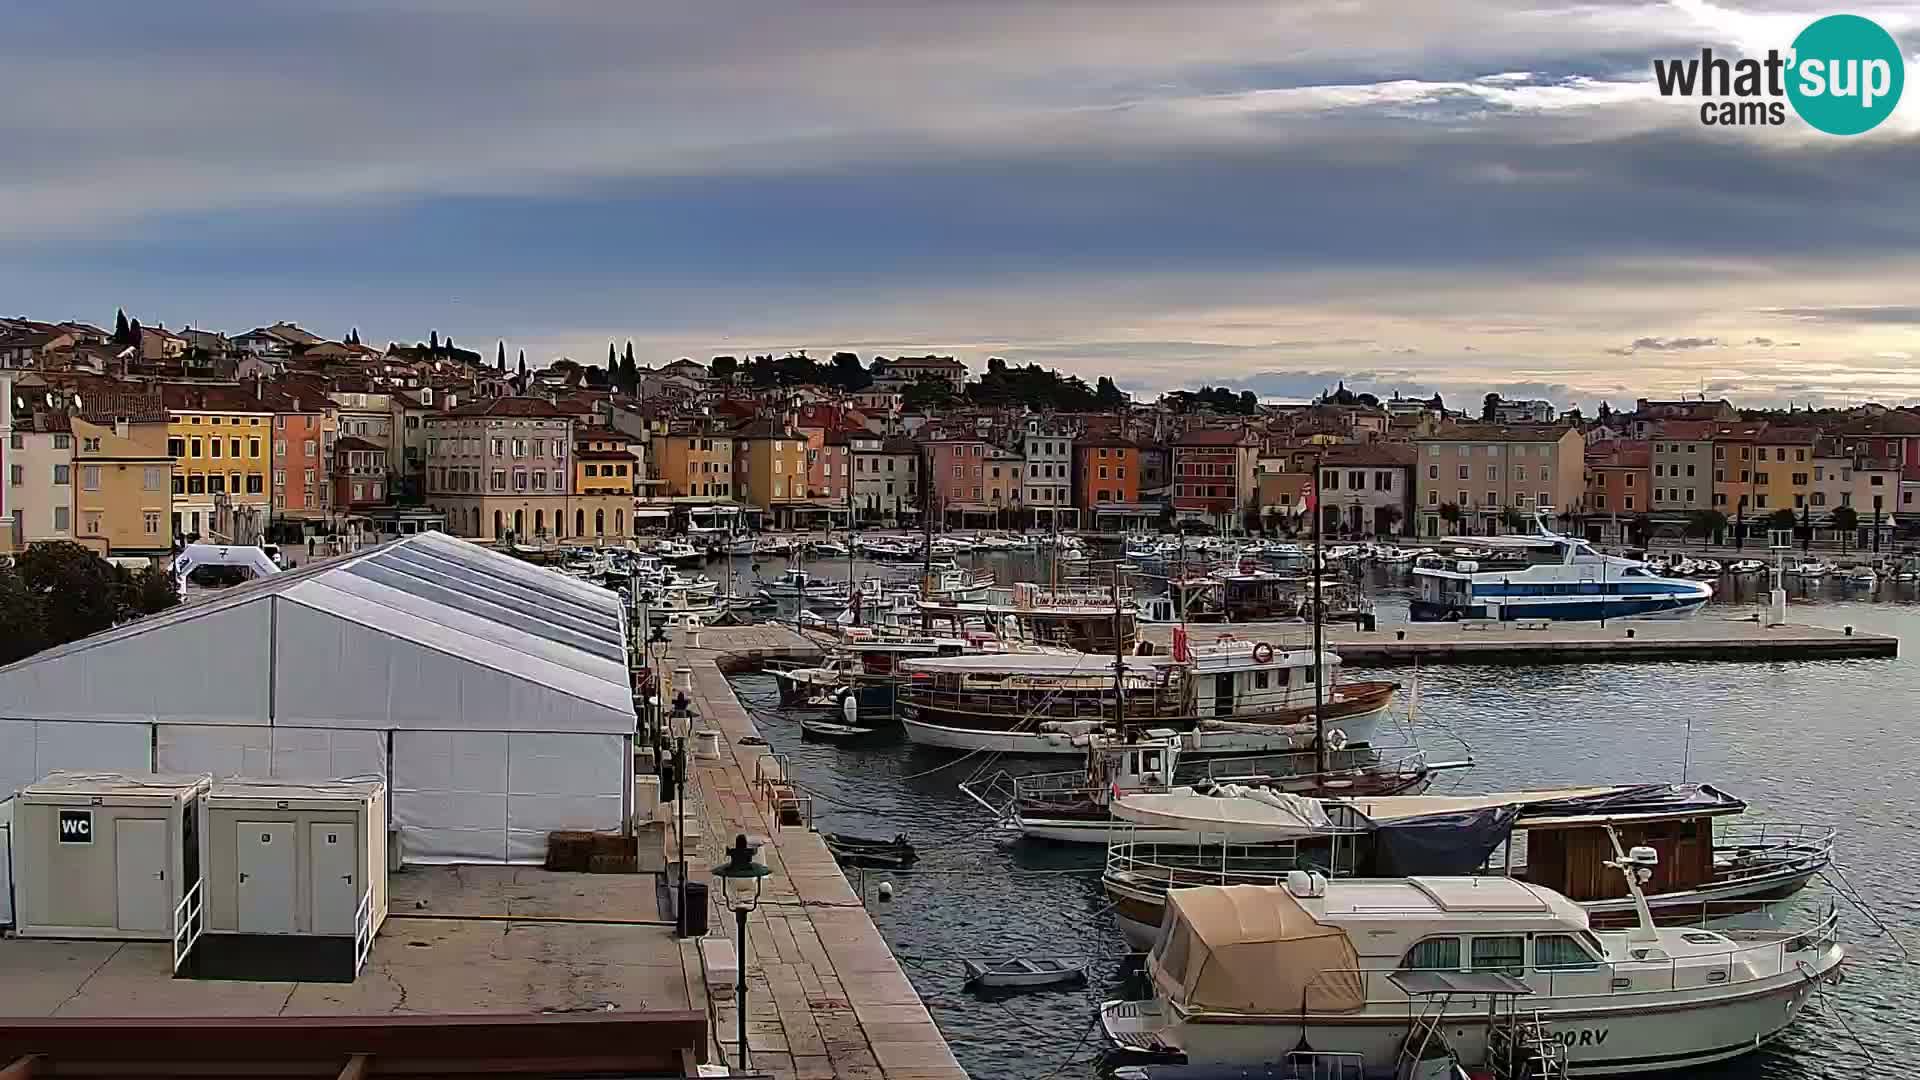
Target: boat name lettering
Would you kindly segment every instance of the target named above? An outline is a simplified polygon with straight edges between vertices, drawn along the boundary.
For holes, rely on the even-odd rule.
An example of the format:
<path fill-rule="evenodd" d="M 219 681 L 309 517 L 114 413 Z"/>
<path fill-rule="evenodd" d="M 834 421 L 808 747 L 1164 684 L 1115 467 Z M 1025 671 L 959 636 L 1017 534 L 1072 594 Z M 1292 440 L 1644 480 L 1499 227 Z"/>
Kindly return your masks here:
<path fill-rule="evenodd" d="M 1566 1030 L 1550 1032 L 1549 1037 L 1566 1048 L 1581 1047 L 1597 1047 L 1604 1044 L 1609 1034 L 1609 1028 L 1601 1028 Z"/>

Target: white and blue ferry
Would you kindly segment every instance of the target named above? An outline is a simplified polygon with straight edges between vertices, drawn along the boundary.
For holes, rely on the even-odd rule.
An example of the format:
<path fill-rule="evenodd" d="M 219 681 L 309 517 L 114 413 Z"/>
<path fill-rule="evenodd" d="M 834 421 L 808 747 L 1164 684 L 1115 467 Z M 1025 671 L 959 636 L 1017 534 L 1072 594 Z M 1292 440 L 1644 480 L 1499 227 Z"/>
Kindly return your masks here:
<path fill-rule="evenodd" d="M 1685 618 L 1697 612 L 1713 594 L 1705 582 L 1658 576 L 1641 561 L 1600 553 L 1585 541 L 1553 533 L 1545 524 L 1547 513 L 1536 514 L 1536 535 L 1474 538 L 1475 545 L 1492 550 L 1499 568 L 1488 567 L 1473 558 L 1425 559 L 1413 569 L 1421 590 L 1409 607 L 1413 620 L 1494 619 L 1598 620 L 1604 618 Z"/>

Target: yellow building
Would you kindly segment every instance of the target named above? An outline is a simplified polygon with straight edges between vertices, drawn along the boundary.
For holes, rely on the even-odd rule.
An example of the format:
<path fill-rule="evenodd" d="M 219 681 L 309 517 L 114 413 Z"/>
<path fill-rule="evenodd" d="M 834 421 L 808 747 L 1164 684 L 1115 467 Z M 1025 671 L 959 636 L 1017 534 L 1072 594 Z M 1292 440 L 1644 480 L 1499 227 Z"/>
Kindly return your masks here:
<path fill-rule="evenodd" d="M 634 505 L 636 470 L 639 460 L 629 447 L 629 436 L 609 428 L 580 426 L 574 432 L 574 477 L 570 500 L 572 513 L 572 536 L 586 542 L 603 538 L 618 539 L 632 536 L 635 530 Z"/>
<path fill-rule="evenodd" d="M 169 415 L 157 398 L 138 398 L 120 402 L 87 400 L 84 415 L 73 415 L 75 539 L 108 555 L 160 554 L 170 550 L 173 461 L 168 453 Z"/>
<path fill-rule="evenodd" d="M 268 480 L 271 467 L 272 414 L 269 408 L 241 387 L 164 385 L 162 391 L 169 417 L 167 450 L 174 461 L 171 526 L 176 534 L 238 540 L 236 533 L 251 530 L 256 537 L 265 528 L 271 508 Z"/>
<path fill-rule="evenodd" d="M 721 434 L 687 432 L 655 436 L 653 443 L 659 470 L 657 478 L 664 483 L 666 496 L 694 496 L 727 499 L 735 498 L 739 493 L 734 490 L 734 438 Z"/>
<path fill-rule="evenodd" d="M 795 507 L 808 505 L 807 441 L 800 433 L 769 420 L 755 420 L 734 430 L 734 471 L 739 483 L 738 498 L 765 511 L 775 528 L 792 525 Z"/>
<path fill-rule="evenodd" d="M 1818 430 L 1813 428 L 1799 428 L 1769 424 L 1755 441 L 1754 490 L 1756 494 L 1755 505 L 1749 509 L 1764 517 L 1779 509 L 1790 509 L 1798 515 L 1809 505 L 1809 496 L 1815 489 L 1813 478 Z"/>

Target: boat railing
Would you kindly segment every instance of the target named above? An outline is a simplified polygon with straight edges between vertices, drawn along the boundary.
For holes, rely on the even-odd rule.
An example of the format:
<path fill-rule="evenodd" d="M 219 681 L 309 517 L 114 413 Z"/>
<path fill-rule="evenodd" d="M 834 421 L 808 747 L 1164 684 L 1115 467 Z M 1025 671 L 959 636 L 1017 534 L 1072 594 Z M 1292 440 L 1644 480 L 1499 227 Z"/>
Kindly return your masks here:
<path fill-rule="evenodd" d="M 1817 824 L 1778 822 L 1735 822 L 1715 825 L 1713 838 L 1715 856 L 1730 852 L 1747 861 L 1745 865 L 1737 863 L 1723 870 L 1717 867 L 1711 883 L 1716 886 L 1736 883 L 1750 879 L 1774 876 L 1784 871 L 1797 869 L 1818 870 L 1830 864 L 1837 828 Z"/>
<path fill-rule="evenodd" d="M 1357 839 L 1366 832 L 1361 828 L 1328 827 L 1322 834 L 1329 843 L 1304 851 L 1296 840 L 1260 844 L 1224 843 L 1224 832 L 1211 841 L 1202 833 L 1198 844 L 1132 839 L 1136 834 L 1132 823 L 1116 820 L 1111 828 L 1105 863 L 1105 879 L 1139 885 L 1189 886 L 1246 884 L 1284 886 L 1291 871 L 1313 870 L 1338 876 L 1352 876 L 1358 862 Z"/>
<path fill-rule="evenodd" d="M 1114 720 L 1110 681 L 1104 688 L 1091 686 L 1084 688 L 1034 687 L 1015 690 L 947 689 L 928 686 L 925 680 L 909 679 L 900 684 L 901 701 L 930 710 L 1032 718 L 1034 722 L 1049 720 Z M 1125 715 L 1147 724 L 1166 721 L 1164 704 L 1154 687 L 1128 686 Z M 1097 673 L 1089 671 L 1085 678 L 1098 679 Z"/>
<path fill-rule="evenodd" d="M 1784 936 L 1769 931 L 1769 940 L 1741 943 L 1741 931 L 1724 932 L 1732 947 L 1710 953 L 1694 953 L 1681 957 L 1596 961 L 1578 966 L 1539 968 L 1525 956 L 1520 964 L 1483 967 L 1525 980 L 1534 989 L 1533 1001 L 1560 1005 L 1581 999 L 1600 999 L 1613 1002 L 1654 994 L 1723 989 L 1745 983 L 1765 981 L 1796 972 L 1811 978 L 1810 959 L 1837 941 L 1838 910 L 1832 907 L 1814 925 Z M 1363 1006 L 1404 1005 L 1409 996 L 1389 978 L 1403 968 L 1325 968 L 1304 983 L 1302 1004 L 1311 1010 L 1316 1000 L 1344 1000 L 1356 974 L 1363 982 Z M 1485 1007 L 1477 995 L 1462 995 L 1457 1012 L 1484 1015 Z"/>

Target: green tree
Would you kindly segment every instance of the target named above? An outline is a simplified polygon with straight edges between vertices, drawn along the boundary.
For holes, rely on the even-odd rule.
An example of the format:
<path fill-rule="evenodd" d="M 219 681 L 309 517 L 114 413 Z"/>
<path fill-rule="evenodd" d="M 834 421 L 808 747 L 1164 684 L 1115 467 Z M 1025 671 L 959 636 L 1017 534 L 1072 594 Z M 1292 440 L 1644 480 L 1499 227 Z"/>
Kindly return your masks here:
<path fill-rule="evenodd" d="M 1125 395 L 1119 390 L 1113 379 L 1107 376 L 1100 376 L 1097 380 L 1095 391 L 1096 404 L 1102 411 L 1114 411 L 1126 405 Z"/>
<path fill-rule="evenodd" d="M 123 616 L 130 617 L 157 613 L 178 605 L 180 601 L 177 579 L 169 568 L 150 566 L 136 573 L 118 569 L 122 598 Z"/>
<path fill-rule="evenodd" d="M 1700 509 L 1690 512 L 1686 527 L 1688 535 L 1700 538 L 1704 548 L 1710 542 L 1719 543 L 1729 522 L 1725 514 L 1716 510 L 1708 509 Z"/>
<path fill-rule="evenodd" d="M 429 352 L 436 354 L 440 351 L 440 344 L 437 330 L 430 330 Z"/>
<path fill-rule="evenodd" d="M 1503 526 L 1511 533 L 1518 533 L 1524 529 L 1527 519 L 1516 507 L 1508 506 L 1501 511 L 1500 519 Z"/>
<path fill-rule="evenodd" d="M 1398 527 L 1405 517 L 1404 511 L 1397 505 L 1389 505 L 1382 508 L 1380 517 L 1385 521 L 1387 528 L 1387 535 L 1391 536 L 1398 532 Z"/>
<path fill-rule="evenodd" d="M 1840 533 L 1843 554 L 1847 552 L 1849 541 L 1859 524 L 1859 516 L 1857 511 L 1849 505 L 1843 505 L 1835 508 L 1830 515 L 1833 528 Z"/>
<path fill-rule="evenodd" d="M 0 664 L 9 663 L 37 652 L 51 644 L 47 639 L 39 599 L 30 592 L 24 579 L 15 567 L 0 568 L 0 625 L 5 625 L 6 633 L 0 633 Z"/>
<path fill-rule="evenodd" d="M 1440 506 L 1438 511 L 1440 518 L 1448 524 L 1452 535 L 1459 536 L 1460 532 L 1459 526 L 1463 516 L 1461 507 L 1451 502 L 1444 502 Z"/>
<path fill-rule="evenodd" d="M 1490 423 L 1494 421 L 1497 408 L 1501 401 L 1500 394 L 1490 392 L 1484 397 L 1481 415 L 1481 421 Z"/>
<path fill-rule="evenodd" d="M 114 567 L 85 547 L 67 540 L 32 544 L 16 560 L 15 568 L 39 610 L 39 619 L 48 645 L 65 643 L 108 628 L 122 620 L 125 611 L 123 594 L 114 573 Z"/>
<path fill-rule="evenodd" d="M 123 309 L 117 309 L 115 327 L 113 334 L 112 341 L 117 344 L 129 344 L 134 343 L 130 333 L 130 327 L 128 319 Z"/>
<path fill-rule="evenodd" d="M 709 366 L 709 370 L 712 377 L 717 380 L 731 382 L 738 369 L 738 359 L 730 355 L 714 356 Z"/>
<path fill-rule="evenodd" d="M 836 352 L 833 357 L 827 373 L 829 384 L 850 392 L 858 392 L 866 389 L 872 385 L 873 377 L 856 354 L 849 352 Z"/>
<path fill-rule="evenodd" d="M 615 384 L 625 393 L 632 395 L 638 393 L 639 379 L 638 367 L 634 355 L 633 343 L 630 339 L 626 343 L 619 370 L 619 377 Z"/>
<path fill-rule="evenodd" d="M 524 349 L 520 349 L 518 356 L 518 376 L 524 389 L 525 384 L 528 374 L 528 369 Z"/>
<path fill-rule="evenodd" d="M 911 409 L 917 409 L 922 411 L 943 409 L 953 405 L 955 398 L 951 384 L 939 377 L 924 377 L 906 388 L 903 395 L 903 407 Z"/>

